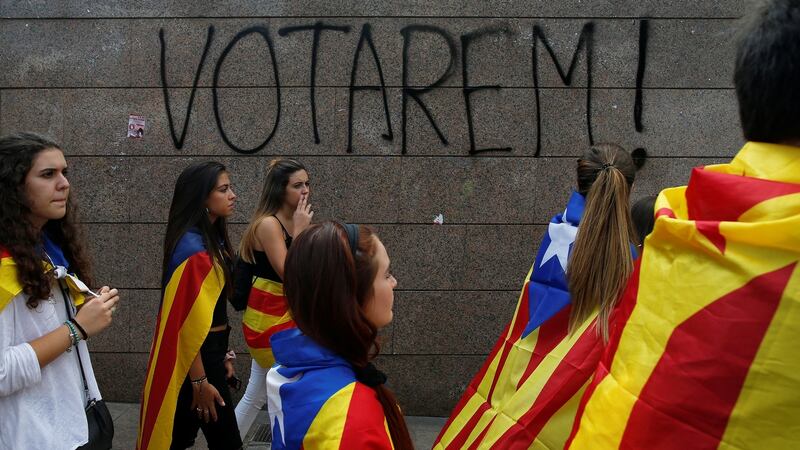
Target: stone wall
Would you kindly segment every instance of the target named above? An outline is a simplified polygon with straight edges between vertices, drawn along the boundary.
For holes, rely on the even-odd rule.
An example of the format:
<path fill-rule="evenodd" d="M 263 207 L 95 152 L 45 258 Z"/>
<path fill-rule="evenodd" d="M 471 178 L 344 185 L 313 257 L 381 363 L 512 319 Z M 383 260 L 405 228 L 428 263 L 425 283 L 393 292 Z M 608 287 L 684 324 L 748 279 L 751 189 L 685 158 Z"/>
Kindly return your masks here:
<path fill-rule="evenodd" d="M 721 162 L 734 154 L 741 142 L 731 76 L 736 21 L 748 8 L 744 0 L 705 1 L 405 1 L 107 1 L 0 2 L 0 131 L 31 130 L 47 133 L 63 143 L 91 242 L 98 280 L 122 289 L 125 303 L 110 332 L 92 341 L 94 366 L 106 398 L 121 402 L 139 400 L 159 297 L 158 283 L 161 246 L 171 192 L 178 173 L 191 161 L 215 159 L 229 166 L 240 199 L 232 230 L 237 240 L 256 202 L 266 164 L 275 155 L 295 155 L 310 168 L 315 219 L 334 218 L 374 225 L 387 246 L 397 279 L 394 322 L 384 333 L 387 340 L 380 360 L 407 414 L 446 416 L 513 313 L 517 295 L 549 218 L 563 208 L 573 183 L 575 159 L 590 142 L 616 141 L 629 149 L 644 148 L 649 156 L 637 179 L 633 198 L 686 182 L 691 166 Z M 143 139 L 126 138 L 129 113 L 147 117 Z M 245 353 L 237 360 L 246 379 L 249 362 Z M 233 346 L 244 353 L 241 333 L 236 332 Z M 436 214 L 443 214 L 444 225 L 432 224 Z"/>

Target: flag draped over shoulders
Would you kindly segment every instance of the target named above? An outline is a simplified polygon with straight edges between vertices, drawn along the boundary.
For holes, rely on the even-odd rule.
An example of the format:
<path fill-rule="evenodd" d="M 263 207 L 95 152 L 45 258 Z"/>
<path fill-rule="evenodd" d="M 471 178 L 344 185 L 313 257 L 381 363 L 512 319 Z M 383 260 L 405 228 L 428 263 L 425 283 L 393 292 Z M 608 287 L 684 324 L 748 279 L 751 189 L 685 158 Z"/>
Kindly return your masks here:
<path fill-rule="evenodd" d="M 643 254 L 621 300 L 618 325 L 584 396 L 568 446 L 577 449 L 638 448 L 659 449 L 672 448 L 733 449 L 756 448 L 796 448 L 800 429 L 800 362 L 797 358 L 800 324 L 800 148 L 748 142 L 730 163 L 693 169 L 688 186 L 663 190 L 655 204 L 656 227 L 646 240 Z"/>
<path fill-rule="evenodd" d="M 243 316 L 243 334 L 252 358 L 262 367 L 271 367 L 275 361 L 269 338 L 275 333 L 295 326 L 290 314 L 283 291 L 283 284 L 266 278 L 254 276 L 248 300 L 247 307 Z"/>
<path fill-rule="evenodd" d="M 176 405 L 179 392 L 190 367 L 210 329 L 214 308 L 224 286 L 224 277 L 222 268 L 215 264 L 205 247 L 201 236 L 196 230 L 189 230 L 179 241 L 170 260 L 164 291 L 149 359 L 141 407 L 137 448 L 144 449 L 165 449 L 170 447 Z"/>
<path fill-rule="evenodd" d="M 579 399 L 601 355 L 602 344 L 593 326 L 596 313 L 589 317 L 572 336 L 567 335 L 570 301 L 565 274 L 570 252 L 584 208 L 584 197 L 575 191 L 571 197 L 565 211 L 551 219 L 533 265 L 525 280 L 513 318 L 499 339 L 482 367 L 467 388 L 437 440 L 434 449 L 491 448 L 501 449 L 562 448 L 569 434 Z"/>
<path fill-rule="evenodd" d="M 331 351 L 317 344 L 295 327 L 273 334 L 272 345 L 277 364 L 267 373 L 268 407 L 272 429 L 272 450 L 328 449 L 393 449 L 386 419 L 376 393 L 373 389 L 357 381 L 352 366 L 342 358 Z"/>
<path fill-rule="evenodd" d="M 21 283 L 19 282 L 15 263 L 10 253 L 0 246 L 0 312 L 23 290 Z"/>

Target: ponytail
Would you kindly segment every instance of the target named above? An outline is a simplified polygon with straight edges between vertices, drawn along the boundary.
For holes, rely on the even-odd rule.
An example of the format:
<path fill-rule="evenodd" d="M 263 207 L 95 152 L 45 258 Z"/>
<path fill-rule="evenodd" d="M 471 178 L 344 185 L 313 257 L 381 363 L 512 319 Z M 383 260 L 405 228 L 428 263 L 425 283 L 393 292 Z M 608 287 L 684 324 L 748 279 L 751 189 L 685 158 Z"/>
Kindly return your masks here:
<path fill-rule="evenodd" d="M 597 310 L 596 330 L 606 342 L 609 336 L 609 319 L 633 269 L 630 246 L 633 240 L 633 227 L 628 204 L 635 171 L 630 155 L 623 148 L 610 144 L 600 144 L 591 148 L 578 163 L 579 188 L 586 197 L 585 209 L 571 253 L 567 274 L 571 303 L 568 331 L 571 335 Z"/>
<path fill-rule="evenodd" d="M 391 391 L 382 384 L 373 388 L 381 405 L 387 421 L 387 424 L 395 450 L 414 450 L 414 446 L 408 429 L 398 403 Z"/>

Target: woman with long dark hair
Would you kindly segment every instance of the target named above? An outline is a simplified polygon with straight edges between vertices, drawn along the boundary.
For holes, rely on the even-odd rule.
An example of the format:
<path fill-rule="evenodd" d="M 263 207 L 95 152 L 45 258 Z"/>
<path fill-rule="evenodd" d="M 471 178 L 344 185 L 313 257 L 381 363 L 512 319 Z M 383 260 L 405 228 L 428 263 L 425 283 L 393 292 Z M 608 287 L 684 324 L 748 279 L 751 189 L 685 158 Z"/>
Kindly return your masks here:
<path fill-rule="evenodd" d="M 67 176 L 67 164 L 60 146 L 51 140 L 33 133 L 17 133 L 0 138 L 0 412 L 0 449 L 74 449 L 87 443 L 89 437 L 86 410 L 87 402 L 101 400 L 85 340 L 105 330 L 111 324 L 113 312 L 119 299 L 116 289 L 101 288 L 96 295 L 85 286 L 92 285 L 91 268 L 83 240 L 77 225 L 76 205 Z"/>
<path fill-rule="evenodd" d="M 308 200 L 310 195 L 309 173 L 301 163 L 293 159 L 279 158 L 270 162 L 259 202 L 240 243 L 236 277 L 236 303 L 246 308 L 243 318 L 243 333 L 252 358 L 250 378 L 244 394 L 236 408 L 236 417 L 242 439 L 246 435 L 258 413 L 266 402 L 266 375 L 274 360 L 269 340 L 274 332 L 293 326 L 283 293 L 282 282 L 286 255 L 293 239 L 308 227 L 313 216 Z"/>
<path fill-rule="evenodd" d="M 186 167 L 177 180 L 169 213 L 162 266 L 162 300 L 149 360 L 140 414 L 138 449 L 157 448 L 185 449 L 193 446 L 198 429 L 202 429 L 210 449 L 237 449 L 242 447 L 227 380 L 234 375 L 232 362 L 227 358 L 229 331 L 226 305 L 232 291 L 231 274 L 231 247 L 227 229 L 227 219 L 233 212 L 236 198 L 226 167 L 217 162 L 202 162 Z"/>
<path fill-rule="evenodd" d="M 613 323 L 612 316 L 619 297 L 632 271 L 635 237 L 628 204 L 636 169 L 629 152 L 614 144 L 596 144 L 585 151 L 577 163 L 577 191 L 572 193 L 565 210 L 551 219 L 532 268 L 526 277 L 514 316 L 481 369 L 467 388 L 437 440 L 434 449 L 487 448 L 563 448 L 577 410 L 578 401 L 599 359 Z"/>
<path fill-rule="evenodd" d="M 297 327 L 275 333 L 270 340 L 277 364 L 268 373 L 268 402 L 273 434 L 272 448 L 298 450 L 302 448 L 389 449 L 407 450 L 413 447 L 404 419 L 393 395 L 384 385 L 386 377 L 372 365 L 371 361 L 379 352 L 377 332 L 392 321 L 393 290 L 397 284 L 389 269 L 390 261 L 385 248 L 370 227 L 330 222 L 310 226 L 295 239 L 286 260 L 284 287 L 290 310 Z"/>

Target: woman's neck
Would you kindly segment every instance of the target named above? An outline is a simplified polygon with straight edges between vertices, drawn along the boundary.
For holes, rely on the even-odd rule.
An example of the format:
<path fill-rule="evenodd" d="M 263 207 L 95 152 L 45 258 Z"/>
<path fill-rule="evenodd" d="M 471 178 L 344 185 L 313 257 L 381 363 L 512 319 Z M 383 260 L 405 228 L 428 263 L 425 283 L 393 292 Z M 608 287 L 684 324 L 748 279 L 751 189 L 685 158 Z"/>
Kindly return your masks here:
<path fill-rule="evenodd" d="M 275 214 L 284 226 L 293 224 L 293 216 L 294 210 L 291 206 L 284 204 Z"/>

